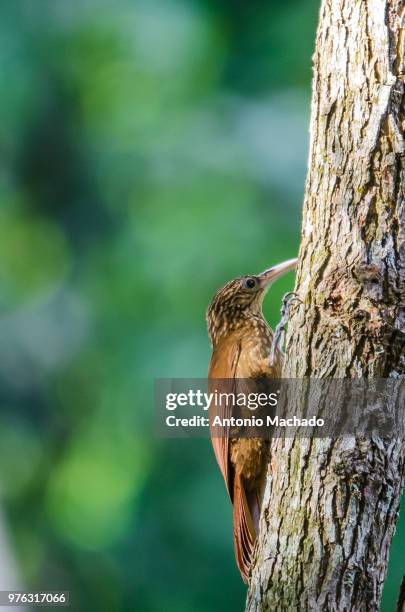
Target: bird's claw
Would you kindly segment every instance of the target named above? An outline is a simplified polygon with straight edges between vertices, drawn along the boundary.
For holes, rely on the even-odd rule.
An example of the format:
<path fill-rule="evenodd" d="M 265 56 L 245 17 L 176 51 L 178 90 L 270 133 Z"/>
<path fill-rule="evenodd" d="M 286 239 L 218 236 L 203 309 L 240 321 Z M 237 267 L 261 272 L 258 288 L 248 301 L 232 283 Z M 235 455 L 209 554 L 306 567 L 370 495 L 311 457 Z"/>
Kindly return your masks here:
<path fill-rule="evenodd" d="M 281 314 L 281 319 L 276 327 L 272 343 L 270 354 L 270 364 L 271 368 L 274 364 L 276 352 L 279 346 L 282 353 L 282 347 L 284 343 L 284 339 L 287 325 L 289 318 L 291 303 L 296 302 L 302 304 L 302 301 L 299 297 L 295 292 L 289 292 L 284 295 L 280 312 Z"/>

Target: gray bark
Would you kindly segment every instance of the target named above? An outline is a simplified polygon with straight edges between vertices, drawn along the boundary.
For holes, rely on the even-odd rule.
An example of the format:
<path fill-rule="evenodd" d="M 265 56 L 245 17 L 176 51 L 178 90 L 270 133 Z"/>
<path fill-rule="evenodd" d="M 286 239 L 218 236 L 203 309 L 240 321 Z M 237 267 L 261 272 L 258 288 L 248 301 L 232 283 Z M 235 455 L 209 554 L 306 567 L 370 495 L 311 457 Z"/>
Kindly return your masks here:
<path fill-rule="evenodd" d="M 309 164 L 303 215 L 303 226 L 296 289 L 304 304 L 293 308 L 289 327 L 284 377 L 393 378 L 405 375 L 405 151 L 403 133 L 405 122 L 404 82 L 405 78 L 403 14 L 405 4 L 397 0 L 322 0 L 315 53 Z M 352 439 L 274 439 L 256 555 L 246 607 L 248 612 L 290 610 L 378 610 L 387 567 L 389 549 L 396 522 L 404 476 L 404 447 L 401 439 Z"/>

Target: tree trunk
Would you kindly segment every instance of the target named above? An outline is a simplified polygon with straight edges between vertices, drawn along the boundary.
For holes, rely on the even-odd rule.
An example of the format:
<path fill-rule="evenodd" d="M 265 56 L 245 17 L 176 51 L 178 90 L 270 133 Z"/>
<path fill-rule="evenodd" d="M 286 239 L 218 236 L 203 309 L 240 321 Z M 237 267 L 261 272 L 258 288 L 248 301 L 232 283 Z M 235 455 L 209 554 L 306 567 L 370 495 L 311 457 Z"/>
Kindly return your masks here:
<path fill-rule="evenodd" d="M 315 50 L 310 152 L 296 290 L 304 304 L 292 308 L 288 337 L 284 378 L 396 378 L 405 374 L 405 165 L 403 131 L 405 123 L 404 81 L 405 77 L 403 16 L 405 5 L 398 0 L 323 0 Z M 246 611 L 336 610 L 341 611 L 378 610 L 386 572 L 389 547 L 394 532 L 404 478 L 404 447 L 402 439 L 343 439 L 277 439 L 272 441 L 272 455 Z"/>

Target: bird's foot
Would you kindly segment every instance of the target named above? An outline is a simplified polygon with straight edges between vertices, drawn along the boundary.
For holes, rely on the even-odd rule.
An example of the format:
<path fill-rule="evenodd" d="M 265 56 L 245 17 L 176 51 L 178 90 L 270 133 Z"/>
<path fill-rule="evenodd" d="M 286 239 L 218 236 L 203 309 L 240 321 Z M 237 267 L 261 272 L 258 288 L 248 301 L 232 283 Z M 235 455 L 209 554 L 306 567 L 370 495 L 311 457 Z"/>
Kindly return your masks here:
<path fill-rule="evenodd" d="M 281 314 L 281 318 L 275 330 L 270 353 L 270 366 L 273 367 L 275 360 L 275 355 L 278 349 L 282 352 L 285 336 L 287 326 L 290 315 L 290 306 L 295 302 L 302 303 L 302 301 L 295 292 L 289 292 L 284 295 L 280 312 Z"/>

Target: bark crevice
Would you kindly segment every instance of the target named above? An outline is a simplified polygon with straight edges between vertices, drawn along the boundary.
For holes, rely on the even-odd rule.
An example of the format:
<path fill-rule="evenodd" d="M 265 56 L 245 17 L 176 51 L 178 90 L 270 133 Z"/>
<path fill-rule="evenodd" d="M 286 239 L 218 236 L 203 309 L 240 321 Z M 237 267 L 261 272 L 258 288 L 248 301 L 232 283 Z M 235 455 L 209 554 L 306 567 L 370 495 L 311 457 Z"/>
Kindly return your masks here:
<path fill-rule="evenodd" d="M 315 52 L 309 163 L 304 205 L 302 237 L 295 289 L 303 303 L 292 307 L 286 350 L 287 358 L 283 375 L 287 378 L 358 378 L 403 377 L 405 373 L 405 161 L 404 30 L 401 26 L 405 8 L 401 0 L 322 0 Z M 264 507 L 246 611 L 337 610 L 378 611 L 390 545 L 395 528 L 404 478 L 404 448 L 402 440 L 375 438 L 360 440 L 355 438 L 302 440 L 273 439 Z"/>

